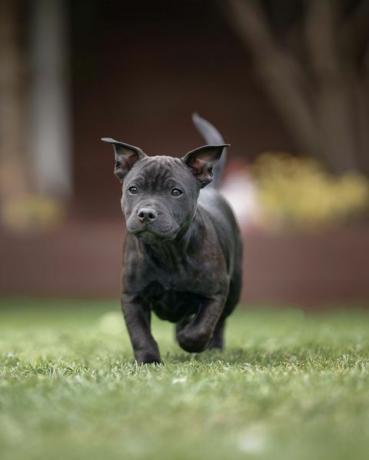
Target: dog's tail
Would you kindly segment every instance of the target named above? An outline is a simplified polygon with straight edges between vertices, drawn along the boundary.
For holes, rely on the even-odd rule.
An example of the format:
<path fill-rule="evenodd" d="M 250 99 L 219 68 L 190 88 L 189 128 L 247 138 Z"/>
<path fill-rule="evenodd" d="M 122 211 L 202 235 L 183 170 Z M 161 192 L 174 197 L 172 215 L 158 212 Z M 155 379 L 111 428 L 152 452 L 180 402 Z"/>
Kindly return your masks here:
<path fill-rule="evenodd" d="M 193 113 L 192 118 L 194 124 L 196 128 L 205 140 L 209 145 L 221 145 L 225 143 L 223 137 L 215 127 L 209 122 L 203 118 L 198 115 L 197 113 Z M 221 179 L 226 162 L 227 153 L 224 147 L 221 157 L 214 167 L 213 172 L 213 179 L 210 185 L 216 188 L 220 188 Z"/>

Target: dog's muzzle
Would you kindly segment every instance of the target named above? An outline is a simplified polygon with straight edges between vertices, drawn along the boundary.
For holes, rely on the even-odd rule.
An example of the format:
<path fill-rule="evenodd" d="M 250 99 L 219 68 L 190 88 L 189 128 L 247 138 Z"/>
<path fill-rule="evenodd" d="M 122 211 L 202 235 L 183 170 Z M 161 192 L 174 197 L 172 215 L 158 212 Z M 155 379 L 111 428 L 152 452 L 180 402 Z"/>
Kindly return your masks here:
<path fill-rule="evenodd" d="M 151 223 L 155 221 L 157 219 L 158 215 L 157 211 L 155 209 L 147 207 L 143 207 L 138 210 L 137 215 L 138 218 L 141 223 Z"/>

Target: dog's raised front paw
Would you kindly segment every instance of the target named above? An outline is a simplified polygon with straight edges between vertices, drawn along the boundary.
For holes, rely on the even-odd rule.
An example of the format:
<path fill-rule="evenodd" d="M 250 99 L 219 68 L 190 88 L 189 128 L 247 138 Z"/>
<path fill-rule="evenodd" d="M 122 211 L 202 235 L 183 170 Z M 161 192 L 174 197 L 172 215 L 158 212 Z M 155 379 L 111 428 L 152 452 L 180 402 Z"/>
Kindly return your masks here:
<path fill-rule="evenodd" d="M 188 352 L 196 353 L 204 351 L 206 349 L 211 337 L 209 335 L 206 331 L 193 329 L 186 327 L 184 329 L 177 333 L 177 339 L 179 344 L 181 348 Z"/>

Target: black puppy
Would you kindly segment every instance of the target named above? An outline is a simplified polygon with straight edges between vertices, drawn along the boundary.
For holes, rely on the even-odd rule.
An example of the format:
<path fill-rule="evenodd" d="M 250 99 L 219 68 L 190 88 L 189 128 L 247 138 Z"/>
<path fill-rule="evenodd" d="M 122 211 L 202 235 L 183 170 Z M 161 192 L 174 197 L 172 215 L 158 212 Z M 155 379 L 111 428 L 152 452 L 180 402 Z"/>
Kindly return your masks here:
<path fill-rule="evenodd" d="M 127 233 L 124 246 L 121 301 L 124 316 L 137 363 L 160 363 L 160 355 L 157 343 L 151 333 L 150 322 L 151 310 L 160 318 L 176 323 L 176 337 L 180 347 L 189 352 L 199 352 L 211 348 L 222 348 L 225 321 L 238 302 L 241 286 L 242 246 L 238 227 L 230 207 L 217 190 L 225 159 L 223 151 L 227 147 L 218 131 L 209 123 L 195 114 L 193 118 L 194 124 L 209 144 L 189 152 L 182 159 L 166 156 L 148 156 L 139 148 L 107 137 L 102 140 L 113 144 L 115 153 L 115 174 L 122 184 L 121 206 L 126 221 Z"/>

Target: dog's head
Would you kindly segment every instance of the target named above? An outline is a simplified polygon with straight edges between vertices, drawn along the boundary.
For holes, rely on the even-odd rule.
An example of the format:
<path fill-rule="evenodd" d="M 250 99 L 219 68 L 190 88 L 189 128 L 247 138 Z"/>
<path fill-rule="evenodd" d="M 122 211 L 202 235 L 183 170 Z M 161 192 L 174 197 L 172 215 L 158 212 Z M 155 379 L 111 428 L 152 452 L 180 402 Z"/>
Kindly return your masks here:
<path fill-rule="evenodd" d="M 211 182 L 213 174 L 213 166 L 221 156 L 223 149 L 226 145 L 204 146 L 191 151 L 181 158 L 176 158 L 168 156 L 148 156 L 140 148 L 109 138 L 102 138 L 103 141 L 113 144 L 115 156 L 114 173 L 122 184 L 122 193 L 121 206 L 127 223 L 127 231 L 148 242 L 154 239 L 173 240 L 183 230 L 189 226 L 196 212 L 197 202 L 200 189 Z"/>

